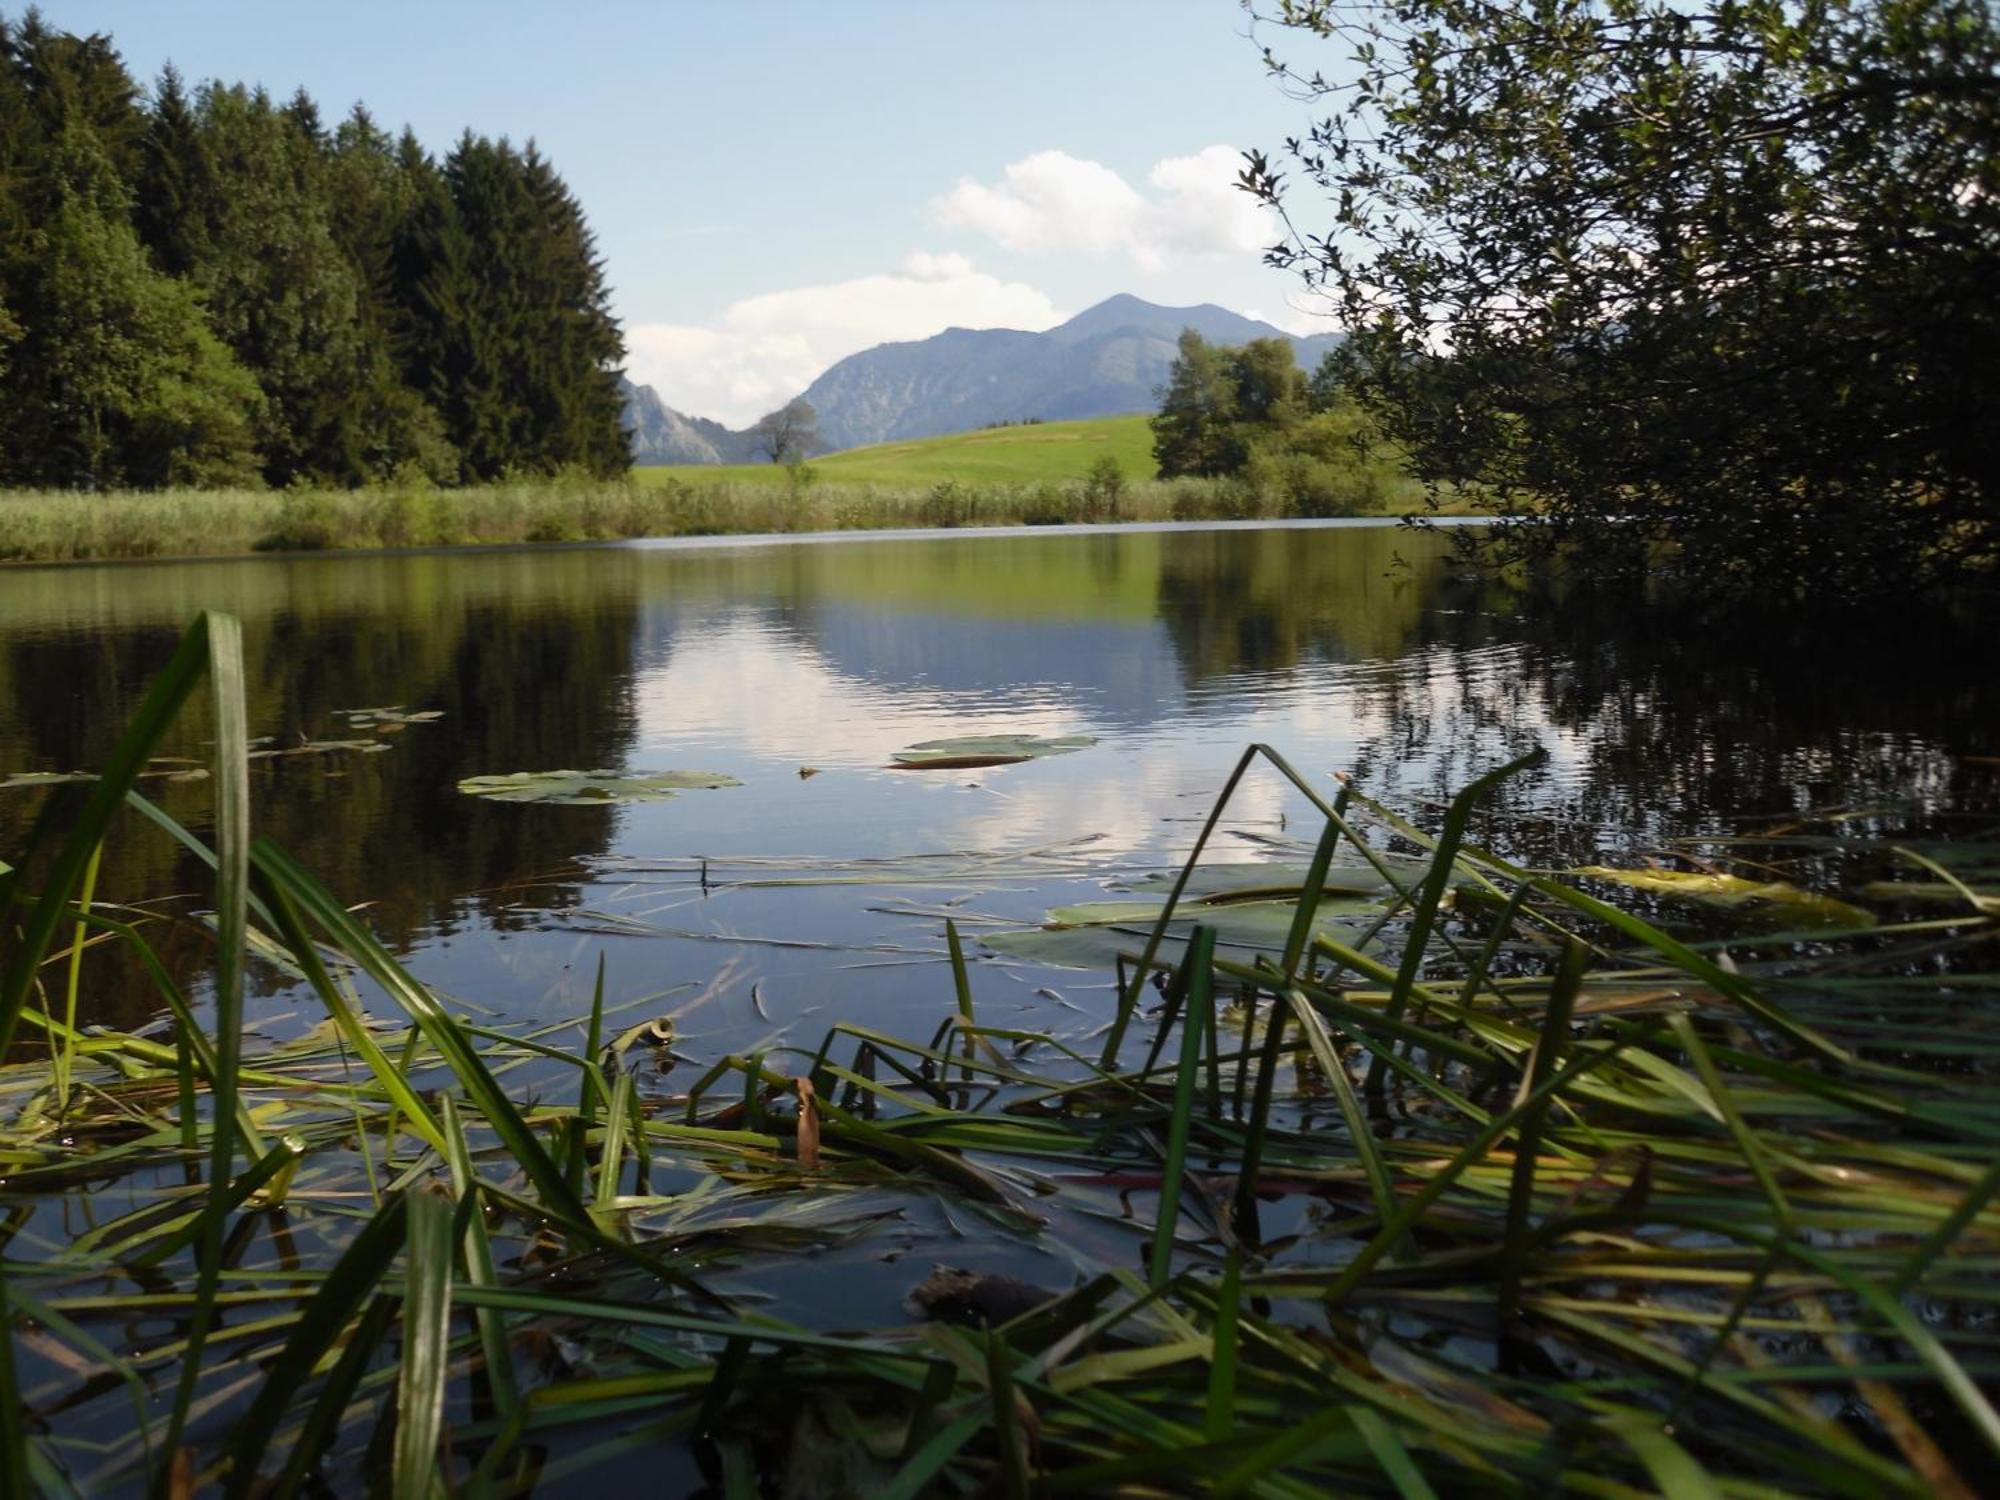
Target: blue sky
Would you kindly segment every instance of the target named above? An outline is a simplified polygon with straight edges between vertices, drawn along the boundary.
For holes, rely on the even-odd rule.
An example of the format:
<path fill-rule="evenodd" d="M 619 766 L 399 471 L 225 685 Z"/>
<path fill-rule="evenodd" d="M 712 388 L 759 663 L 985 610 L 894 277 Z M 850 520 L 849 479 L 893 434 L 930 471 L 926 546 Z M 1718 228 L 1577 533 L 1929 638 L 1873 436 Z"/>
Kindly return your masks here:
<path fill-rule="evenodd" d="M 135 73 L 149 81 L 170 58 L 188 78 L 259 82 L 282 96 L 303 84 L 331 118 L 359 98 L 388 126 L 409 123 L 436 150 L 466 128 L 538 141 L 583 201 L 605 255 L 635 374 L 680 409 L 742 423 L 795 393 L 832 360 L 885 339 L 924 337 L 948 325 L 1044 327 L 1118 290 L 1173 304 L 1213 301 L 1303 329 L 1317 321 L 1293 278 L 1260 266 L 1256 247 L 1273 237 L 1252 202 L 1229 187 L 1241 147 L 1275 148 L 1307 119 L 1266 77 L 1235 0 L 816 0 L 522 3 L 518 0 L 281 0 L 42 0 L 44 16 L 66 29 L 109 31 Z"/>

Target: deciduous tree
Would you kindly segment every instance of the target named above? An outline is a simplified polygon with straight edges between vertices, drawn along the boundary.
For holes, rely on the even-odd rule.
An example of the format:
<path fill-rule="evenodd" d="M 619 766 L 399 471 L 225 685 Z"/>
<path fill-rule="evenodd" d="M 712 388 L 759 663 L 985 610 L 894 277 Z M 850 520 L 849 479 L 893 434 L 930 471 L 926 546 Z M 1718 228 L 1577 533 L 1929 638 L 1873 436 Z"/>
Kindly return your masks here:
<path fill-rule="evenodd" d="M 1500 508 L 1534 520 L 1501 533 L 1501 551 L 1614 571 L 1659 566 L 1697 590 L 1878 593 L 1990 574 L 2000 553 L 2000 297 L 2000 28 L 1986 0 L 1729 0 L 1699 7 L 1659 0 L 1284 0 L 1268 18 L 1269 67 L 1326 115 L 1276 159 L 1252 153 L 1244 185 L 1289 216 L 1290 234 L 1270 258 L 1302 273 L 1350 329 L 1343 378 L 1432 484 L 1476 480 Z"/>

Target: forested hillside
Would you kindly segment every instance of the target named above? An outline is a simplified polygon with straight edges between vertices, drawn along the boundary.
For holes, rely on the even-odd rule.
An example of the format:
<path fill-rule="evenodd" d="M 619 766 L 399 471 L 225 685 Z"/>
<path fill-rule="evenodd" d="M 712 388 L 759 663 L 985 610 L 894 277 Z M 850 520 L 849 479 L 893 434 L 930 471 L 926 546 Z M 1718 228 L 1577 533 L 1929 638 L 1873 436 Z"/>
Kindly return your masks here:
<path fill-rule="evenodd" d="M 170 70 L 148 91 L 129 74 L 108 37 L 59 33 L 30 13 L 16 23 L 0 17 L 0 484 L 71 488 L 314 483 L 352 486 L 397 476 L 455 483 L 568 469 L 611 475 L 629 465 L 617 377 L 624 347 L 585 215 L 553 167 L 534 150 L 466 132 L 442 160 L 380 127 L 361 105 L 330 127 L 304 92 L 281 104 L 257 88 L 215 82 L 189 87 Z"/>

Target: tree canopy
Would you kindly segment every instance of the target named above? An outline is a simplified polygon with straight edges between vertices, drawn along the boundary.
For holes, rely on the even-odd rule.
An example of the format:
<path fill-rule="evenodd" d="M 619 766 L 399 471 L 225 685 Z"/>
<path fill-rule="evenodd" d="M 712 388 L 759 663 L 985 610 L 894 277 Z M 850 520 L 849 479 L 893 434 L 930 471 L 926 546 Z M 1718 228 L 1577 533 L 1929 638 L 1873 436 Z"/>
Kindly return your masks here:
<path fill-rule="evenodd" d="M 1151 421 L 1155 462 L 1161 478 L 1188 476 L 1234 478 L 1260 497 L 1277 497 L 1286 514 L 1308 516 L 1351 514 L 1378 506 L 1381 477 L 1365 458 L 1377 435 L 1343 390 L 1333 354 L 1310 379 L 1298 366 L 1293 346 L 1281 338 L 1256 339 L 1238 347 L 1213 346 L 1192 328 L 1179 336 L 1177 355 Z"/>
<path fill-rule="evenodd" d="M 17 24 L 0 17 L 0 483 L 87 487 L 311 481 L 353 485 L 413 472 L 447 483 L 575 467 L 602 476 L 630 463 L 617 380 L 624 347 L 582 208 L 539 152 L 468 133 L 439 161 L 407 134 L 395 141 L 360 107 L 330 130 L 304 92 L 280 105 L 261 90 L 215 82 L 191 88 L 170 68 L 147 98 L 106 37 L 63 34 L 30 12 Z"/>
<path fill-rule="evenodd" d="M 803 461 L 819 447 L 818 412 L 802 395 L 760 418 L 750 429 L 756 450 L 773 463 L 794 463 Z"/>
<path fill-rule="evenodd" d="M 1536 519 L 1499 533 L 1500 552 L 1621 573 L 1652 566 L 1701 591 L 1874 594 L 1992 575 L 2000 555 L 2000 298 L 2000 29 L 1986 0 L 1732 0 L 1700 7 L 1645 0 L 1391 0 L 1377 5 L 1288 0 L 1256 21 L 1270 68 L 1324 116 L 1276 157 L 1252 153 L 1243 184 L 1285 214 L 1289 234 L 1269 258 L 1302 273 L 1350 330 L 1341 377 L 1431 484 L 1476 482 L 1500 509 Z"/>

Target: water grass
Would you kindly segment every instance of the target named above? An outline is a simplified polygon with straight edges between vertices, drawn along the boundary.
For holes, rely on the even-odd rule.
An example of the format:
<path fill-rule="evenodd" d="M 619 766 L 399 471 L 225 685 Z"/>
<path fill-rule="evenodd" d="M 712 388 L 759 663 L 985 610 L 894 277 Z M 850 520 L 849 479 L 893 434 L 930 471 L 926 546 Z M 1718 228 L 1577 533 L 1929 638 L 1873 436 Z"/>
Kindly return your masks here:
<path fill-rule="evenodd" d="M 618 481 L 557 477 L 445 489 L 422 484 L 389 484 L 365 489 L 207 490 L 90 493 L 53 491 L 0 491 L 0 562 L 36 562 L 605 541 L 640 538 L 917 528 L 1258 519 L 1343 514 L 1396 514 L 1422 508 L 1422 495 L 1410 485 L 1365 475 L 1348 492 L 1305 502 L 1237 480 L 1135 481 L 1112 495 L 1077 479 L 1014 484 L 947 480 L 934 483 L 794 482 L 706 477 L 696 468 Z"/>
<path fill-rule="evenodd" d="M 587 1017 L 557 1029 L 476 1024 L 406 972 L 310 875 L 226 813 L 214 840 L 216 977 L 203 1027 L 151 953 L 151 923 L 85 880 L 161 730 L 205 680 L 219 726 L 242 691 L 229 621 L 195 626 L 98 782 L 66 788 L 1 886 L 0 1032 L 21 1036 L 0 1073 L 0 1484 L 10 1494 L 560 1494 L 594 1477 L 720 1495 L 1157 1494 L 1971 1495 L 1999 1461 L 1997 1296 L 2000 1025 L 1990 965 L 2000 872 L 1990 841 L 1860 850 L 1880 879 L 1867 923 L 1712 938 L 1668 931 L 1615 902 L 1629 885 L 1522 869 L 1473 841 L 1478 788 L 1434 835 L 1347 785 L 1333 801 L 1262 746 L 1237 771 L 1293 778 L 1326 820 L 1269 954 L 1219 946 L 1192 863 L 1127 947 L 1128 975 L 1097 1038 L 982 1022 L 983 961 L 945 924 L 937 1032 L 912 1040 L 853 1025 L 723 1058 L 684 1090 L 635 1089 L 598 981 Z M 981 1262 L 1005 1251 L 1044 1271 L 993 1315 L 855 1320 L 849 1287 L 914 1280 L 866 1251 L 894 1223 Z M 65 991 L 79 924 L 160 980 L 171 1040 L 71 1025 Z M 329 1017 L 290 1040 L 241 1045 L 240 975 L 279 953 Z M 1319 912 L 1326 891 L 1369 880 L 1384 894 L 1365 932 L 1331 937 Z M 784 1318 L 762 1300 L 768 1277 L 820 1264 L 821 1293 Z M 247 750 L 225 727 L 212 772 L 227 798 Z M 1197 918 L 1173 965 L 1156 960 L 1182 902 Z M 868 880 L 866 866 L 829 866 L 795 879 Z M 1016 858 L 1072 869 L 1063 849 Z"/>

